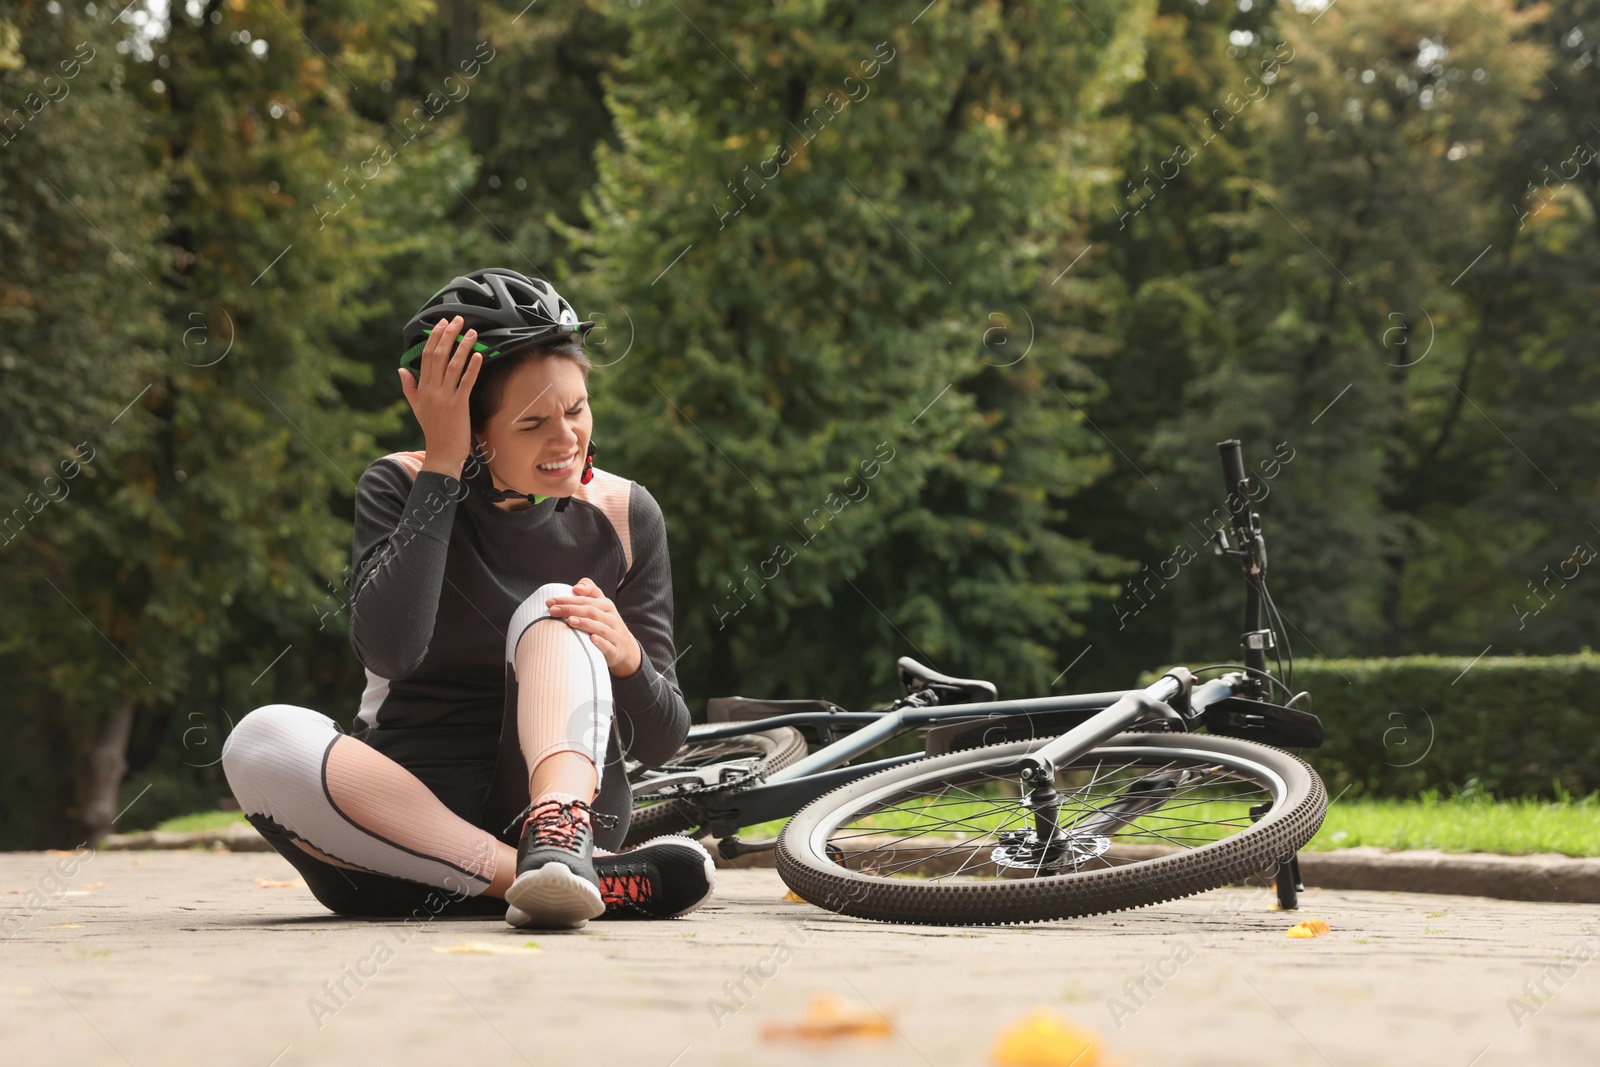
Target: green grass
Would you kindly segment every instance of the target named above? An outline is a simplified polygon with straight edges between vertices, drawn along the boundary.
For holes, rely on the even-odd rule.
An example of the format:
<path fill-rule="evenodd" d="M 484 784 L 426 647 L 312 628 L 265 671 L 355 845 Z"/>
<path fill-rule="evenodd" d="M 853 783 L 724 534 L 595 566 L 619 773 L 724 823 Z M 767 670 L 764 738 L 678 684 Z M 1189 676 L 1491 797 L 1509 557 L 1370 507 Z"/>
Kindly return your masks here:
<path fill-rule="evenodd" d="M 249 824 L 241 811 L 228 811 L 212 810 L 185 815 L 169 819 L 153 828 L 158 831 L 187 832 L 222 829 L 235 824 Z"/>
<path fill-rule="evenodd" d="M 968 832 L 1032 827 L 1031 819 L 1012 806 L 1004 811 L 986 803 L 959 804 L 947 800 L 940 803 L 935 811 L 924 811 L 908 804 L 853 822 L 848 832 L 861 832 L 880 829 L 886 832 L 920 830 L 930 837 L 950 836 L 940 824 L 946 820 L 959 820 Z M 1120 836 L 1130 842 L 1147 844 L 1163 842 L 1159 834 L 1170 832 L 1185 843 L 1194 845 L 1224 836 L 1232 830 L 1222 820 L 1241 828 L 1249 823 L 1247 805 L 1228 802 L 1189 802 L 1182 807 L 1182 814 L 1146 816 L 1132 832 Z M 777 836 L 786 820 L 777 820 L 741 829 L 739 836 L 747 840 L 761 840 Z M 1189 823 L 1198 819 L 1220 820 L 1217 825 L 1172 827 L 1173 822 Z"/>
<path fill-rule="evenodd" d="M 1575 856 L 1600 856 L 1600 794 L 1563 802 L 1516 799 L 1490 800 L 1479 797 L 1441 799 L 1432 793 L 1415 800 L 1340 800 L 1331 805 L 1321 829 L 1307 848 L 1316 852 L 1367 845 L 1390 849 L 1437 849 L 1450 852 L 1485 852 L 1506 854 L 1557 853 Z"/>
<path fill-rule="evenodd" d="M 1341 799 L 1331 805 L 1319 833 L 1306 848 L 1311 852 L 1363 846 L 1400 850 L 1415 849 L 1506 854 L 1553 853 L 1584 857 L 1600 856 L 1600 795 L 1558 802 L 1518 799 L 1493 800 L 1482 797 L 1441 798 L 1431 792 L 1413 800 Z M 784 825 L 784 819 L 744 828 L 739 835 L 748 841 L 775 837 Z M 911 813 L 900 811 L 877 817 L 887 827 L 891 822 L 909 827 Z"/>
<path fill-rule="evenodd" d="M 1339 799 L 1329 808 L 1321 830 L 1306 848 L 1318 852 L 1366 845 L 1391 849 L 1436 849 L 1453 852 L 1484 852 L 1506 854 L 1557 853 L 1575 856 L 1600 856 L 1600 794 L 1562 802 L 1514 799 L 1492 800 L 1481 797 L 1441 798 L 1431 793 L 1414 800 Z M 155 828 L 164 831 L 212 830 L 247 822 L 239 811 L 207 811 L 170 819 Z M 775 837 L 786 820 L 778 820 L 742 829 L 740 836 L 750 841 Z M 883 821 L 909 826 L 912 812 L 897 812 Z"/>

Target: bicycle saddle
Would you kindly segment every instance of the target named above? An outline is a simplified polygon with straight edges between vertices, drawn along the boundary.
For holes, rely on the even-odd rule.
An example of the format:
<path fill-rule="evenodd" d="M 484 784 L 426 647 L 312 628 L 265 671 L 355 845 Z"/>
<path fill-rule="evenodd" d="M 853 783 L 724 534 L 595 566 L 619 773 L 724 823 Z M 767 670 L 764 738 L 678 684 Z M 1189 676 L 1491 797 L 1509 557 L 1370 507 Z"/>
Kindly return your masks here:
<path fill-rule="evenodd" d="M 918 690 L 930 688 L 942 688 L 955 690 L 966 698 L 960 702 L 972 702 L 993 701 L 998 699 L 997 687 L 988 681 L 956 678 L 942 674 L 908 656 L 901 656 L 897 661 L 897 671 L 903 691 L 907 695 Z"/>

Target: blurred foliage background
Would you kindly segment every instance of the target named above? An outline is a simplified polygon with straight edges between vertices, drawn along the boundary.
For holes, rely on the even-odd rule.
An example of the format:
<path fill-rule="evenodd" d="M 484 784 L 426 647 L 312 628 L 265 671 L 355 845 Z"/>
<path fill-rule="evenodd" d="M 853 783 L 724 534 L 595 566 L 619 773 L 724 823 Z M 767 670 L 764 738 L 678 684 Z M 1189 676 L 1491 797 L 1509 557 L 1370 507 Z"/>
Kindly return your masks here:
<path fill-rule="evenodd" d="M 1220 494 L 1214 442 L 1239 435 L 1261 487 L 1277 596 L 1303 658 L 1563 654 L 1586 648 L 1596 619 L 1600 365 L 1597 359 L 1600 2 L 1148 0 L 944 0 L 903 4 L 421 0 L 41 2 L 0 2 L 0 480 L 0 848 L 62 846 L 137 826 L 213 804 L 228 791 L 216 759 L 231 722 L 266 702 L 302 703 L 350 723 L 364 680 L 345 633 L 353 483 L 372 458 L 423 443 L 394 377 L 402 322 L 451 275 L 501 264 L 547 279 L 594 319 L 596 442 L 603 467 L 649 486 L 669 518 L 682 681 L 697 718 L 710 695 L 820 696 L 859 707 L 894 696 L 893 659 L 910 653 L 949 673 L 994 679 L 1004 697 L 1129 686 L 1153 666 L 1237 656 L 1239 579 L 1207 551 Z"/>

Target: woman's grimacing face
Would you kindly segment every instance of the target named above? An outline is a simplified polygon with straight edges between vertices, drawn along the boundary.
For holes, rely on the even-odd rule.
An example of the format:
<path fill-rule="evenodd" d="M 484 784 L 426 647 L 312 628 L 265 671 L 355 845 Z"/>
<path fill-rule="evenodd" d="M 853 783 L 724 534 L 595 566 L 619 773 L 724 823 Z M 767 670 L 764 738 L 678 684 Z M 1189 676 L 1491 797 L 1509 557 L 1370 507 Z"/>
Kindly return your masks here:
<path fill-rule="evenodd" d="M 571 496 L 578 489 L 592 427 L 584 370 L 575 361 L 559 357 L 549 357 L 520 364 L 509 376 L 499 410 L 490 417 L 483 433 L 475 433 L 497 486 L 523 493 L 555 497 Z M 524 499 L 499 502 L 503 510 L 518 510 L 531 506 Z M 540 464 L 565 464 L 554 470 L 541 469 Z"/>

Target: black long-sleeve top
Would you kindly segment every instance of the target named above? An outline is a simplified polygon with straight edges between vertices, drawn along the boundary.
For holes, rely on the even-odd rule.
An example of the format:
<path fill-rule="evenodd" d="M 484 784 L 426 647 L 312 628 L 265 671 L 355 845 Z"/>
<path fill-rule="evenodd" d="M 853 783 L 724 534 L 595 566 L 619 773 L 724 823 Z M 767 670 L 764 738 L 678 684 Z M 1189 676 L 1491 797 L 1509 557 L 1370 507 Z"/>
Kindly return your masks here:
<path fill-rule="evenodd" d="M 514 610 L 544 582 L 570 583 L 588 576 L 615 605 L 644 652 L 637 672 L 625 678 L 611 677 L 614 713 L 627 756 L 652 767 L 662 765 L 682 744 L 691 720 L 675 671 L 673 602 L 665 522 L 658 503 L 642 485 L 595 468 L 591 482 L 580 487 L 562 513 L 551 496 L 520 512 L 498 509 L 458 479 L 422 468 L 424 451 L 392 453 L 373 461 L 358 481 L 355 502 L 350 639 L 369 679 L 357 719 L 372 729 L 435 725 L 499 729 L 505 708 L 507 632 Z M 627 792 L 605 789 L 620 802 Z"/>

